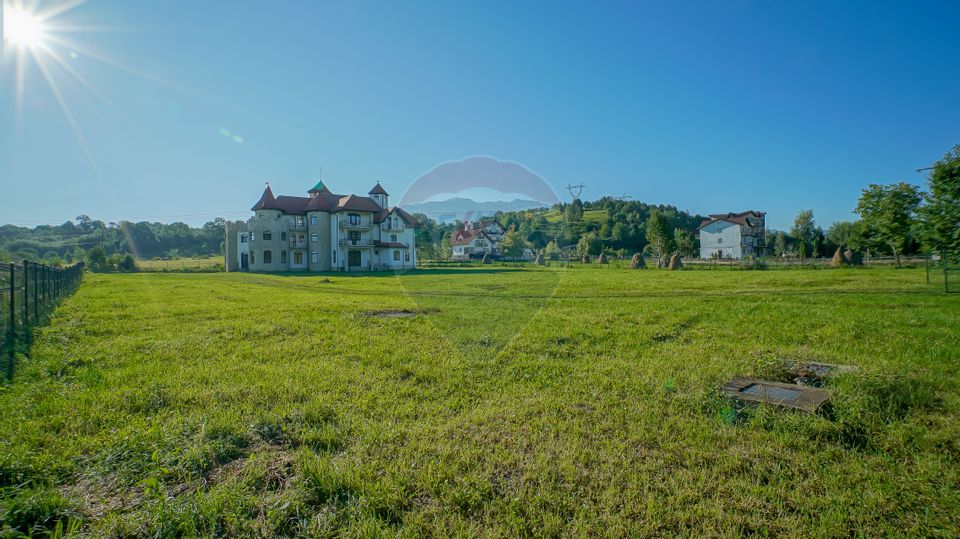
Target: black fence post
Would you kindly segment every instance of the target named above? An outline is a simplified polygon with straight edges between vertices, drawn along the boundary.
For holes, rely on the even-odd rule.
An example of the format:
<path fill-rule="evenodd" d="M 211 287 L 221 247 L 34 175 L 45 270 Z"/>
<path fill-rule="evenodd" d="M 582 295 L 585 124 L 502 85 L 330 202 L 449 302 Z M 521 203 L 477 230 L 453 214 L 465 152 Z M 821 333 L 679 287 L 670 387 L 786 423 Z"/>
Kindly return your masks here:
<path fill-rule="evenodd" d="M 23 276 L 22 280 L 23 284 L 23 294 L 22 298 L 23 302 L 23 334 L 25 346 L 25 353 L 29 354 L 29 346 L 32 339 L 29 312 L 29 273 L 28 268 L 29 262 L 24 259 L 23 266 Z"/>
<path fill-rule="evenodd" d="M 8 353 L 7 374 L 8 380 L 12 379 L 13 373 L 13 366 L 15 358 L 15 324 L 16 320 L 15 283 L 15 264 L 11 262 L 9 265 L 9 322 L 7 334 L 8 338 Z"/>
<path fill-rule="evenodd" d="M 35 323 L 40 323 L 39 310 L 39 282 L 38 269 L 39 269 L 37 264 L 32 264 L 33 270 L 33 281 L 34 313 L 34 319 Z"/>

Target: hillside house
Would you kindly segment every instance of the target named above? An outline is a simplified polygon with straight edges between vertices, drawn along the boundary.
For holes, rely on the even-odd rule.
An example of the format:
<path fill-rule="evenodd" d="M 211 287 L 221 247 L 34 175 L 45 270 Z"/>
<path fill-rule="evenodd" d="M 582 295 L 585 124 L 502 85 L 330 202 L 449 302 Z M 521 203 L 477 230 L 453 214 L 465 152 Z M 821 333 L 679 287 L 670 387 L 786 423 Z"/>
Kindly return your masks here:
<path fill-rule="evenodd" d="M 451 236 L 452 255 L 454 259 L 464 260 L 471 258 L 480 258 L 487 254 L 491 256 L 497 256 L 500 252 L 505 232 L 502 226 L 494 220 L 467 221 Z"/>
<path fill-rule="evenodd" d="M 712 258 L 739 259 L 750 256 L 763 256 L 765 246 L 765 213 L 751 210 L 739 213 L 712 214 L 699 225 L 698 232 L 700 243 L 700 258 Z"/>
<path fill-rule="evenodd" d="M 362 271 L 408 269 L 417 267 L 414 230 L 418 222 L 411 214 L 398 207 L 389 207 L 389 195 L 378 181 L 367 196 L 333 194 L 321 181 L 308 191 L 308 197 L 274 195 L 268 183 L 258 203 L 253 206 L 254 216 L 245 222 L 226 223 L 225 268 L 229 271 L 281 272 L 293 271 Z"/>

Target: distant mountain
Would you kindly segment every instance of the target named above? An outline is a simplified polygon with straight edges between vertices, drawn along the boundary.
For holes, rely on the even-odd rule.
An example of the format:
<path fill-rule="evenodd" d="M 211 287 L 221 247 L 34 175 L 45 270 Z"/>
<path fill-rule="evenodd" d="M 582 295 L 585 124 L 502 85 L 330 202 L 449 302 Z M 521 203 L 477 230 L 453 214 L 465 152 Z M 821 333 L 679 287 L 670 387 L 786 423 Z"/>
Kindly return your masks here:
<path fill-rule="evenodd" d="M 433 219 L 442 223 L 450 223 L 458 220 L 463 220 L 468 216 L 472 219 L 491 216 L 498 211 L 510 212 L 536 208 L 550 207 L 549 204 L 527 199 L 515 199 L 511 201 L 493 201 L 479 202 L 465 198 L 452 198 L 442 201 L 431 201 L 404 205 L 404 209 L 412 213 L 422 213 Z"/>

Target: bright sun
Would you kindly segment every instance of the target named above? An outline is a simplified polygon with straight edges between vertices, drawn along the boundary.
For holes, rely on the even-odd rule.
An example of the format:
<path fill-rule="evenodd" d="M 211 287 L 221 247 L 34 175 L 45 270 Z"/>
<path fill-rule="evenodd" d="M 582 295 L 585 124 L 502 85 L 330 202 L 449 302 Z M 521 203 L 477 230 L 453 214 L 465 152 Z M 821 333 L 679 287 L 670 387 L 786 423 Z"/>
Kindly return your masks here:
<path fill-rule="evenodd" d="M 40 18 L 29 12 L 21 8 L 8 8 L 4 10 L 3 17 L 3 39 L 9 41 L 13 46 L 31 48 L 36 47 L 42 44 L 44 37 L 44 27 Z"/>

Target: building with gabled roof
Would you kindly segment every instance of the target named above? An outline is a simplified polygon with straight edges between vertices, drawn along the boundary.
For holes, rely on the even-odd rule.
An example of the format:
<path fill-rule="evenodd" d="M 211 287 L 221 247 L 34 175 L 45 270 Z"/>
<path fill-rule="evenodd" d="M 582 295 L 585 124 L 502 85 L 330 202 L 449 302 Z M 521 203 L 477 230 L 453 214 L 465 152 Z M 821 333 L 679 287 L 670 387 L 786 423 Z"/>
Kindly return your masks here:
<path fill-rule="evenodd" d="M 703 220 L 698 228 L 698 234 L 700 241 L 700 258 L 726 258 L 739 259 L 749 256 L 763 256 L 765 247 L 765 212 L 749 210 L 740 213 L 710 214 L 707 219 Z"/>
<path fill-rule="evenodd" d="M 499 255 L 505 231 L 499 223 L 492 219 L 476 221 L 467 221 L 451 235 L 451 248 L 453 258 L 461 260 L 472 258 L 479 258 L 486 254 L 493 256 Z"/>
<path fill-rule="evenodd" d="M 225 264 L 227 271 L 285 272 L 290 271 L 363 271 L 409 269 L 416 268 L 415 229 L 418 225 L 417 218 L 401 208 L 389 206 L 389 195 L 378 181 L 366 196 L 335 194 L 321 181 L 308 191 L 308 196 L 275 196 L 268 183 L 253 208 L 254 217 L 244 222 L 228 223 L 226 227 Z"/>

